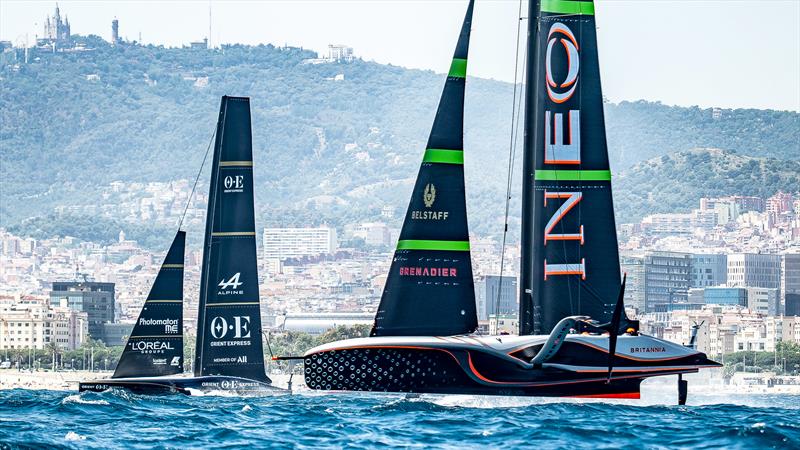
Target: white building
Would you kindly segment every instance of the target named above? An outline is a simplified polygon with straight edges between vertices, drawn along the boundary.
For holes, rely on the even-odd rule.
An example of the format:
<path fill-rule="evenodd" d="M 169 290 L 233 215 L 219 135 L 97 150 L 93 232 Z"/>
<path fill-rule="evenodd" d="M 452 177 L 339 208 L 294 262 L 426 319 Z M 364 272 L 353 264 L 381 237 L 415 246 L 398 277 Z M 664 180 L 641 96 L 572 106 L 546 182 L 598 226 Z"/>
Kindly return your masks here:
<path fill-rule="evenodd" d="M 52 305 L 47 298 L 25 298 L 23 299 L 0 299 L 0 350 L 11 349 L 43 349 L 54 341 L 62 350 L 73 350 L 80 347 L 88 338 L 88 318 L 87 313 L 74 311 L 68 307 L 66 299 L 57 306 Z"/>
<path fill-rule="evenodd" d="M 739 253 L 727 255 L 727 264 L 728 268 L 727 273 L 727 285 L 733 287 L 753 287 L 780 288 L 781 259 L 781 255 L 765 254 Z"/>
<path fill-rule="evenodd" d="M 779 290 L 775 288 L 749 287 L 747 289 L 747 308 L 754 312 L 766 316 L 774 316 L 779 314 L 779 307 L 780 303 L 779 298 Z"/>
<path fill-rule="evenodd" d="M 263 233 L 264 253 L 264 258 L 283 260 L 291 258 L 299 258 L 333 254 L 338 247 L 337 234 L 334 228 L 325 226 L 316 228 L 265 228 Z"/>

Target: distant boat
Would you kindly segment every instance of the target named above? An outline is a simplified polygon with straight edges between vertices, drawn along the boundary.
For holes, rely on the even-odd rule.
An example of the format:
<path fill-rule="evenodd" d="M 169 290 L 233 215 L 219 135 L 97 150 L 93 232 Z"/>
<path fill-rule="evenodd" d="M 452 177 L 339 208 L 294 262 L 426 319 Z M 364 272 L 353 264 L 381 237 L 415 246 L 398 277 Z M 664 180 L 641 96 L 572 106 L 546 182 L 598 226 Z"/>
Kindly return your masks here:
<path fill-rule="evenodd" d="M 304 356 L 305 382 L 310 389 L 327 390 L 577 397 L 639 398 L 641 380 L 654 376 L 697 372 L 700 368 L 721 366 L 693 349 L 638 333 L 638 323 L 625 316 L 614 218 L 599 73 L 593 1 L 544 0 L 530 2 L 523 181 L 522 256 L 519 336 L 474 336 L 477 324 L 464 193 L 463 162 L 463 114 L 464 88 L 473 0 L 469 5 L 378 311 L 371 337 L 334 342 L 311 349 Z M 679 403 L 686 401 L 686 382 L 680 379 Z"/>
<path fill-rule="evenodd" d="M 252 140 L 249 98 L 223 96 L 221 103 L 214 150 L 202 265 L 195 364 L 193 376 L 156 376 L 161 375 L 175 375 L 181 372 L 157 373 L 147 367 L 147 358 L 134 352 L 123 353 L 121 373 L 125 376 L 79 383 L 79 391 L 101 391 L 116 387 L 142 393 L 163 393 L 178 392 L 186 394 L 221 391 L 249 394 L 281 391 L 272 386 L 264 366 L 257 267 L 254 214 Z M 170 299 L 182 298 L 182 277 L 179 283 L 177 279 L 164 280 L 173 289 L 179 288 Z M 138 350 L 140 338 L 135 328 L 126 349 Z M 183 232 L 179 232 L 181 268 L 183 259 Z M 161 273 L 153 288 L 154 292 L 160 285 Z M 163 336 L 150 336 L 151 344 Z M 182 359 L 182 338 L 179 352 Z M 166 260 L 171 261 L 172 249 Z"/>

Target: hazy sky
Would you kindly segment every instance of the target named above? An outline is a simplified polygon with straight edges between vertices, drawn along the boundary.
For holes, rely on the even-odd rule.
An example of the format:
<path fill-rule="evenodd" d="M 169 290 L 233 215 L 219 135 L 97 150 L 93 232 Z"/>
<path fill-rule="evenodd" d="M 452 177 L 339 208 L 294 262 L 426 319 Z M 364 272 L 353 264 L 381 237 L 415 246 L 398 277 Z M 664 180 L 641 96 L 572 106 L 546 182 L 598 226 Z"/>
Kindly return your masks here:
<path fill-rule="evenodd" d="M 596 5 L 601 69 L 604 94 L 613 101 L 643 99 L 678 105 L 767 108 L 800 111 L 800 0 L 716 1 L 690 0 L 597 0 Z M 69 17 L 74 34 L 97 34 L 109 40 L 111 19 L 119 18 L 121 36 L 150 43 L 178 46 L 208 36 L 210 4 L 212 13 L 212 43 L 286 44 L 324 51 L 330 42 L 351 45 L 357 55 L 367 60 L 441 72 L 447 71 L 467 2 L 463 0 L 322 0 L 310 1 L 264 0 L 238 1 L 61 1 L 61 14 Z M 519 0 L 476 0 L 468 74 L 508 81 L 514 80 L 514 53 Z M 54 1 L 0 0 L 0 38 L 20 45 L 42 34 L 42 22 L 54 10 Z"/>

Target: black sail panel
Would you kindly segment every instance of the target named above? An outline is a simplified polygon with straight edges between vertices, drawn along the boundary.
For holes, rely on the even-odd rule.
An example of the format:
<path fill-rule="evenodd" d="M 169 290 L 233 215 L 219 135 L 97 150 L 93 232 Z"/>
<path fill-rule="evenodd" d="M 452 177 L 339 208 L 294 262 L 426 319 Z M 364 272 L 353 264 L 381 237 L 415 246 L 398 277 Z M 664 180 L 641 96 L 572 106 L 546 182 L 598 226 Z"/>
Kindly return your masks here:
<path fill-rule="evenodd" d="M 373 336 L 402 335 L 452 335 L 473 332 L 477 327 L 477 322 L 466 210 L 463 162 L 463 113 L 466 67 L 473 8 L 473 1 L 470 1 L 420 169 L 418 174 L 373 328 Z"/>
<path fill-rule="evenodd" d="M 198 333 L 196 375 L 229 375 L 268 382 L 264 369 L 257 264 L 254 212 L 252 140 L 249 98 L 227 97 L 222 98 L 212 170 L 207 223 L 201 281 L 200 311 L 198 315 Z"/>
<path fill-rule="evenodd" d="M 183 278 L 185 239 L 185 231 L 178 231 L 162 264 L 140 314 L 129 337 L 112 378 L 159 376 L 183 373 Z"/>
<path fill-rule="evenodd" d="M 526 174 L 525 184 L 531 204 L 523 206 L 532 209 L 532 236 L 528 241 L 532 247 L 522 251 L 531 251 L 532 295 L 534 333 L 549 333 L 559 320 L 568 315 L 586 315 L 601 322 L 610 321 L 620 286 L 620 272 L 601 90 L 593 1 L 542 0 L 537 33 L 529 52 L 538 56 L 527 81 L 535 100 L 535 114 L 527 119 L 526 153 L 533 151 L 533 173 Z"/>

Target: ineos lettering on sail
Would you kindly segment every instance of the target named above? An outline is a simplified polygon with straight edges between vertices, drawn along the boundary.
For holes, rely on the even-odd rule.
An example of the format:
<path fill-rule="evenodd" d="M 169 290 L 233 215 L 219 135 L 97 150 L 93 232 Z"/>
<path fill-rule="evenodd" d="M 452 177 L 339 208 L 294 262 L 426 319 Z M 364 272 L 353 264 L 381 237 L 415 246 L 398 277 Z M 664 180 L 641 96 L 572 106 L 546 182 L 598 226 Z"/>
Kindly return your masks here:
<path fill-rule="evenodd" d="M 559 112 L 558 107 L 574 95 L 578 86 L 580 56 L 578 43 L 572 30 L 565 24 L 557 22 L 550 27 L 545 60 L 545 85 L 548 97 L 552 104 L 548 105 L 544 115 L 545 143 L 544 164 L 572 164 L 579 165 L 581 161 L 580 130 L 580 110 L 567 110 L 569 142 L 564 142 L 563 123 L 564 112 Z M 544 230 L 544 245 L 553 240 L 568 241 L 579 241 L 580 245 L 585 244 L 584 226 L 580 223 L 578 233 L 554 233 L 554 229 L 564 217 L 568 213 L 583 199 L 582 192 L 550 192 L 544 191 L 544 207 L 548 205 L 548 199 L 565 199 L 566 201 L 553 213 Z M 570 262 L 549 264 L 545 256 L 543 263 L 544 267 L 543 278 L 546 282 L 548 277 L 576 275 L 586 279 L 585 258 L 575 263 Z M 559 83 L 554 80 L 553 51 L 556 42 L 560 42 L 566 53 L 566 63 L 567 67 L 565 79 Z"/>

